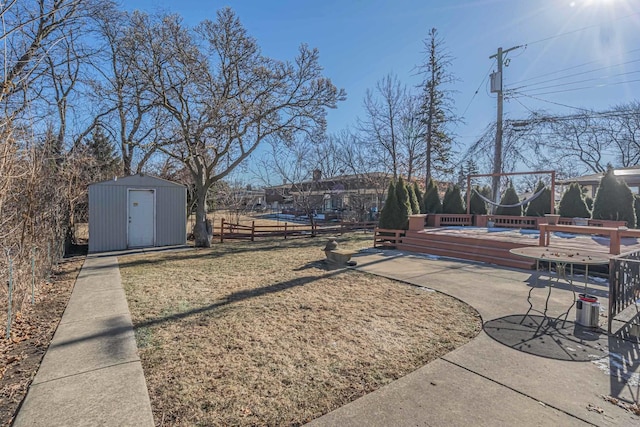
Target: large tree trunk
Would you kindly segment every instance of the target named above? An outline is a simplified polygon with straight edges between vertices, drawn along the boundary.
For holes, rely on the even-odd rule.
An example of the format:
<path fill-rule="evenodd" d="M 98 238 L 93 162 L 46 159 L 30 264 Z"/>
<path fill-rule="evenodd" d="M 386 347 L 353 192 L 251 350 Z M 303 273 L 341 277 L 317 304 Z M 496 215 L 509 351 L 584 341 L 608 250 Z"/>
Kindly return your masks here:
<path fill-rule="evenodd" d="M 196 212 L 196 220 L 193 232 L 195 241 L 195 247 L 209 247 L 211 246 L 209 233 L 208 232 L 206 212 L 207 213 L 206 203 L 207 187 L 201 184 L 196 184 L 196 192 L 195 197 L 197 201 Z"/>

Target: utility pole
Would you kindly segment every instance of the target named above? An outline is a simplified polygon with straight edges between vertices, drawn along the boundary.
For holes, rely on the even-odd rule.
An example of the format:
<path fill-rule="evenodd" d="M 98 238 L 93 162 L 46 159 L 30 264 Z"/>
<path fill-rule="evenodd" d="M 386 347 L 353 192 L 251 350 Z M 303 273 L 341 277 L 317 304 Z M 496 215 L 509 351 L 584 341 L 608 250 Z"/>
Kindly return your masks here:
<path fill-rule="evenodd" d="M 499 47 L 496 54 L 489 57 L 491 59 L 496 58 L 498 68 L 496 72 L 491 75 L 491 92 L 497 92 L 497 119 L 493 168 L 492 185 L 492 194 L 495 202 L 500 204 L 500 175 L 502 172 L 502 147 L 503 125 L 503 84 L 502 73 L 504 60 L 503 59 L 504 55 L 511 51 L 522 47 L 518 45 L 505 50 Z M 495 205 L 491 210 L 495 213 Z"/>

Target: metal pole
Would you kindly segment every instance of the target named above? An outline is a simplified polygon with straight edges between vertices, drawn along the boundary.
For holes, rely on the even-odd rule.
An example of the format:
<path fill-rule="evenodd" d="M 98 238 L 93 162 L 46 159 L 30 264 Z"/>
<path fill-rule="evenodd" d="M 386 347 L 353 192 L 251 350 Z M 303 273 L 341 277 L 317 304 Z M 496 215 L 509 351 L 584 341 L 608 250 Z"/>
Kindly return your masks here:
<path fill-rule="evenodd" d="M 503 57 L 503 49 L 499 47 L 496 55 L 499 83 L 497 93 L 497 113 L 496 130 L 494 154 L 493 165 L 493 174 L 500 174 L 502 171 L 502 137 L 503 131 L 502 127 L 503 115 L 503 100 L 502 79 Z M 496 175 L 492 177 L 492 193 L 493 199 L 496 204 L 500 203 L 500 175 Z M 493 206 L 492 212 L 495 213 L 496 206 Z"/>
<path fill-rule="evenodd" d="M 490 56 L 490 59 L 495 58 L 497 62 L 498 84 L 495 92 L 497 92 L 497 112 L 496 131 L 494 157 L 493 165 L 492 194 L 493 198 L 496 204 L 500 204 L 500 176 L 497 174 L 501 174 L 502 170 L 502 147 L 503 125 L 503 80 L 502 75 L 504 59 L 503 59 L 504 55 L 512 50 L 520 48 L 522 46 L 515 46 L 505 50 L 499 47 L 495 55 Z M 493 206 L 492 213 L 495 213 L 496 206 Z"/>

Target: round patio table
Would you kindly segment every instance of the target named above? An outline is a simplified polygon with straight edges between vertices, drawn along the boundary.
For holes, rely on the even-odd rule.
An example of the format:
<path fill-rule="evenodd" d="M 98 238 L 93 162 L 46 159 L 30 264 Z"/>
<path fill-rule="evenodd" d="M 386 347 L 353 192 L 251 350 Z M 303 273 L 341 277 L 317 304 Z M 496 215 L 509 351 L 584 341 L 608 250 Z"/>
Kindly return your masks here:
<path fill-rule="evenodd" d="M 573 265 L 585 265 L 585 277 L 584 294 L 587 295 L 588 275 L 588 269 L 590 265 L 604 265 L 609 263 L 609 257 L 604 254 L 593 252 L 554 247 L 527 246 L 518 248 L 511 249 L 509 252 L 515 255 L 536 260 L 536 272 L 540 271 L 540 262 L 548 262 L 549 266 L 549 273 L 551 273 L 552 266 L 555 266 L 556 273 L 555 284 L 559 284 L 561 278 L 570 285 L 573 293 L 573 302 L 566 312 L 555 318 L 556 323 L 564 315 L 563 326 L 567 319 L 570 311 L 576 303 L 575 287 L 573 281 Z M 540 313 L 548 320 L 547 314 L 548 304 L 551 293 L 551 289 L 554 285 L 554 281 L 549 280 L 549 287 L 544 310 L 543 312 L 533 309 L 533 305 L 531 302 L 531 293 L 533 288 L 530 289 L 527 301 L 530 307 L 526 314 L 533 310 Z M 567 276 L 566 271 L 568 267 L 570 271 L 570 276 Z M 536 286 L 538 283 L 538 275 L 536 275 Z"/>

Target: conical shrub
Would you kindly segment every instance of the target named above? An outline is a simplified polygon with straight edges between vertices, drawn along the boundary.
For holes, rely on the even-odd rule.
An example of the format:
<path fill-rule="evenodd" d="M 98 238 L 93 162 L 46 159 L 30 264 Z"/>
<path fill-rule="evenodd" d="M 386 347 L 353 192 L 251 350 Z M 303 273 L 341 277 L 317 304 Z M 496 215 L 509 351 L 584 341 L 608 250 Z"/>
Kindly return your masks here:
<path fill-rule="evenodd" d="M 476 191 L 472 190 L 470 197 L 469 208 L 470 214 L 479 215 L 487 215 L 487 209 L 485 201 L 482 199 L 478 193 L 482 194 L 482 190 L 476 185 L 475 190 Z"/>
<path fill-rule="evenodd" d="M 424 195 L 424 213 L 431 214 L 437 214 L 442 213 L 442 205 L 439 197 L 437 183 L 432 179 L 431 179 Z"/>
<path fill-rule="evenodd" d="M 593 219 L 615 220 L 626 221 L 628 227 L 635 228 L 636 221 L 634 209 L 634 199 L 632 194 L 626 183 L 618 181 L 613 173 L 613 168 L 609 168 L 607 172 L 600 182 L 594 203 L 592 215 Z"/>
<path fill-rule="evenodd" d="M 407 187 L 403 178 L 399 178 L 397 182 L 395 187 L 396 195 L 398 201 L 399 211 L 399 217 L 397 220 L 398 229 L 408 229 L 408 220 L 411 213 L 411 206 L 409 198 L 409 193 Z"/>
<path fill-rule="evenodd" d="M 537 186 L 534 192 L 535 193 L 542 191 L 542 193 L 534 199 L 529 202 L 526 209 L 526 216 L 543 216 L 551 212 L 551 191 L 546 187 L 542 181 L 540 181 Z"/>
<path fill-rule="evenodd" d="M 563 195 L 559 205 L 558 214 L 562 217 L 571 218 L 575 217 L 584 218 L 590 218 L 590 213 L 584 200 L 582 197 L 582 191 L 578 183 L 572 183 Z"/>
<path fill-rule="evenodd" d="M 420 204 L 419 204 L 417 196 L 415 192 L 415 186 L 410 184 L 406 186 L 408 192 L 411 209 L 411 215 L 420 213 Z"/>
<path fill-rule="evenodd" d="M 448 187 L 443 199 L 442 208 L 443 213 L 454 214 L 462 214 L 466 213 L 466 212 L 462 198 L 460 188 L 457 184 L 452 187 Z"/>
<path fill-rule="evenodd" d="M 511 182 L 501 200 L 496 212 L 497 215 L 518 216 L 522 216 L 522 209 L 520 205 L 516 206 L 503 206 L 506 205 L 515 205 L 520 202 L 519 198 Z"/>
<path fill-rule="evenodd" d="M 418 205 L 419 211 L 413 213 L 424 213 L 424 196 L 417 182 L 414 182 L 413 186 L 414 192 L 415 195 L 418 202 Z"/>
<path fill-rule="evenodd" d="M 400 215 L 396 192 L 395 185 L 393 181 L 391 181 L 388 188 L 386 201 L 380 213 L 379 222 L 379 227 L 385 229 L 396 229 L 396 220 Z"/>

